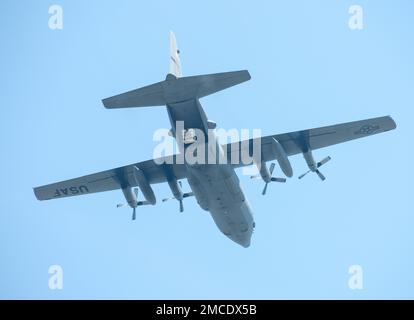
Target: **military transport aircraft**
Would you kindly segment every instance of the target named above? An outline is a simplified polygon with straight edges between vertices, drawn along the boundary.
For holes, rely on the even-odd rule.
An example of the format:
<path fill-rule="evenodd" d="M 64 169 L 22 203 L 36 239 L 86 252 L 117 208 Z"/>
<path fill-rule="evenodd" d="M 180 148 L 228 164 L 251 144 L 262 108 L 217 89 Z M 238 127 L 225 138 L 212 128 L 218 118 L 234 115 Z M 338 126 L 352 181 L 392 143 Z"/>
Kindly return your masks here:
<path fill-rule="evenodd" d="M 213 132 L 217 125 L 208 119 L 198 99 L 251 79 L 248 70 L 194 76 L 182 77 L 181 64 L 174 34 L 170 32 L 170 70 L 165 80 L 151 85 L 102 100 L 107 109 L 158 106 L 166 106 L 171 125 L 170 135 L 175 138 L 179 147 L 179 153 L 129 165 L 81 177 L 34 188 L 34 192 L 38 200 L 47 200 L 106 191 L 121 189 L 129 206 L 133 209 L 132 219 L 136 220 L 136 208 L 145 205 L 156 205 L 156 199 L 151 185 L 159 183 L 167 182 L 175 199 L 179 202 L 181 213 L 183 209 L 183 199 L 194 195 L 201 208 L 209 212 L 220 231 L 229 238 L 244 247 L 249 247 L 255 224 L 250 207 L 241 188 L 235 168 L 246 165 L 243 161 L 232 161 L 240 158 L 246 149 L 251 150 L 253 144 L 259 142 L 260 154 L 252 157 L 265 184 L 264 195 L 270 182 L 285 182 L 287 179 L 274 177 L 275 162 L 268 169 L 266 162 L 277 160 L 281 170 L 287 177 L 293 177 L 293 171 L 288 157 L 297 154 L 302 154 L 310 170 L 298 178 L 302 178 L 308 173 L 314 173 L 322 180 L 326 180 L 319 168 L 332 158 L 327 157 L 317 163 L 313 158 L 313 150 L 395 129 L 396 125 L 390 116 L 381 117 L 317 128 L 269 136 L 221 145 Z M 178 161 L 178 157 L 194 144 L 208 152 L 213 152 L 219 163 Z M 213 130 L 208 136 L 208 140 L 198 141 L 194 129 L 205 134 Z M 184 193 L 181 186 L 181 179 L 187 179 L 192 192 Z M 138 187 L 141 191 L 145 200 L 138 200 Z M 180 122 L 184 125 L 180 128 L 176 125 Z"/>

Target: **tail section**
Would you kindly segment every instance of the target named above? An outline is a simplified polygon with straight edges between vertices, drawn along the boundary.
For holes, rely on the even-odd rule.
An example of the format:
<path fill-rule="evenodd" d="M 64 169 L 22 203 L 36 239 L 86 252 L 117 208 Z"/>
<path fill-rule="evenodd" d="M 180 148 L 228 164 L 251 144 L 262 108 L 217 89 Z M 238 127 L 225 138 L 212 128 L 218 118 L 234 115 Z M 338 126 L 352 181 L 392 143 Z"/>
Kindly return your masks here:
<path fill-rule="evenodd" d="M 177 78 L 180 78 L 182 75 L 181 64 L 179 54 L 180 53 L 178 49 L 175 35 L 171 30 L 170 33 L 170 66 L 169 73 L 173 75 Z"/>
<path fill-rule="evenodd" d="M 167 76 L 166 80 L 141 88 L 118 95 L 102 100 L 105 107 L 110 109 L 117 108 L 146 107 L 167 105 L 201 98 L 241 83 L 250 80 L 250 73 L 246 70 L 195 76 L 186 77 L 182 77 L 181 66 L 175 36 L 173 32 L 170 33 L 170 72 Z"/>

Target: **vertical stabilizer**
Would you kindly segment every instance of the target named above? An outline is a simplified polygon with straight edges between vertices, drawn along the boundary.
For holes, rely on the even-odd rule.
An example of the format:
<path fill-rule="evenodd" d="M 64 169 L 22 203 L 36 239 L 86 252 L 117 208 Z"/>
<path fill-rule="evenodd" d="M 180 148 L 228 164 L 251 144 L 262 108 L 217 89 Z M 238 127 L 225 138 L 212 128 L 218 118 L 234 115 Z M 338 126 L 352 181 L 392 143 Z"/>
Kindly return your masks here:
<path fill-rule="evenodd" d="M 246 81 L 250 80 L 250 73 L 246 70 L 236 71 L 212 74 L 182 77 L 181 63 L 174 33 L 170 30 L 170 66 L 169 73 L 164 81 L 159 82 L 137 89 L 101 100 L 107 109 L 121 108 L 144 107 L 169 105 L 190 100 L 195 100 L 228 88 Z"/>
<path fill-rule="evenodd" d="M 182 75 L 181 64 L 179 56 L 179 51 L 177 47 L 177 44 L 175 35 L 171 30 L 170 33 L 170 66 L 169 73 L 173 75 L 179 79 Z"/>

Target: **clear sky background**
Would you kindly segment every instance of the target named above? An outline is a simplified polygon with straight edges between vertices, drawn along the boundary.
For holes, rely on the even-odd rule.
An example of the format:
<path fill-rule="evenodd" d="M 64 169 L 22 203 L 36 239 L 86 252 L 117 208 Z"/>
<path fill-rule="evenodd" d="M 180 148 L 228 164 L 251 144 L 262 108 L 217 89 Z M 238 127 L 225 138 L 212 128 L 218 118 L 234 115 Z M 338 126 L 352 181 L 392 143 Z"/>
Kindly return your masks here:
<path fill-rule="evenodd" d="M 210 298 L 225 299 L 326 298 L 362 299 L 373 298 L 414 298 L 414 221 L 412 205 L 413 158 L 414 48 L 413 1 L 207 1 L 4 1 L 0 3 L 0 89 L 1 95 L 0 118 L 0 298 L 64 298 L 189 299 Z M 259 128 L 267 135 L 392 114 L 399 127 L 395 131 L 315 151 L 317 160 L 329 155 L 334 159 L 322 168 L 328 180 L 321 182 L 315 174 L 298 181 L 297 176 L 308 168 L 300 155 L 291 158 L 295 176 L 285 184 L 270 184 L 266 198 L 260 194 L 264 184 L 239 174 L 243 187 L 254 211 L 257 226 L 250 248 L 244 250 L 219 232 L 208 213 L 201 210 L 194 199 L 186 199 L 184 214 L 179 214 L 177 202 L 160 203 L 170 192 L 167 185 L 154 185 L 159 202 L 156 206 L 139 208 L 137 221 L 131 222 L 131 209 L 116 209 L 116 204 L 124 200 L 121 191 L 43 202 L 36 201 L 32 187 L 112 168 L 151 158 L 155 144 L 151 138 L 156 129 L 170 127 L 165 108 L 105 110 L 100 99 L 164 79 L 169 65 L 169 29 L 176 32 L 185 76 L 190 75 L 248 69 L 253 77 L 251 81 L 201 100 L 210 119 L 224 129 Z M 53 31 L 48 28 L 48 7 L 56 3 L 64 8 L 64 28 Z M 348 29 L 349 7 L 352 3 L 362 5 L 364 12 L 364 30 Z M 50 290 L 48 268 L 55 264 L 62 266 L 64 273 L 64 290 Z M 363 267 L 364 290 L 350 290 L 348 268 L 356 264 Z"/>

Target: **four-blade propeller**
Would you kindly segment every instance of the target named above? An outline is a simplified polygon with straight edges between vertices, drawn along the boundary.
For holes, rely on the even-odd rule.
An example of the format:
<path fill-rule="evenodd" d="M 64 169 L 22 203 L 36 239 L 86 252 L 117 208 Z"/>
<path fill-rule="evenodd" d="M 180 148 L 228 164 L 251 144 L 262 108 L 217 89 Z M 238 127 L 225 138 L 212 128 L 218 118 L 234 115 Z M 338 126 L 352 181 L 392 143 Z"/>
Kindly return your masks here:
<path fill-rule="evenodd" d="M 298 179 L 301 179 L 309 173 L 314 171 L 323 182 L 326 178 L 319 170 L 319 168 L 325 164 L 332 159 L 331 158 L 329 155 L 328 157 L 324 158 L 324 159 L 317 163 L 314 169 L 310 169 L 306 172 L 298 177 Z"/>
<path fill-rule="evenodd" d="M 179 207 L 180 213 L 184 212 L 183 198 L 184 199 L 195 195 L 194 194 L 193 192 L 188 192 L 190 193 L 180 193 L 183 194 L 179 197 L 172 197 L 166 198 L 162 200 L 164 202 L 175 199 L 179 201 Z M 178 186 L 179 184 L 180 189 L 182 189 L 182 182 L 180 181 L 178 181 Z"/>
<path fill-rule="evenodd" d="M 133 209 L 132 220 L 136 220 L 136 208 L 139 206 L 147 205 L 150 203 L 147 201 L 140 201 L 136 200 L 136 201 L 135 205 L 130 205 L 132 208 Z M 139 199 L 138 198 L 139 189 L 138 188 L 134 188 L 133 191 L 136 199 Z M 120 203 L 122 204 L 117 204 L 117 208 L 121 208 L 126 206 L 129 204 L 125 203 Z"/>
<path fill-rule="evenodd" d="M 286 179 L 284 178 L 280 178 L 272 177 L 273 172 L 275 168 L 275 163 L 272 163 L 269 168 L 270 178 L 271 179 L 267 180 L 262 179 L 265 181 L 265 185 L 263 191 L 262 190 L 262 195 L 265 195 L 267 191 L 268 184 L 271 182 L 276 182 L 285 183 L 286 181 Z M 251 176 L 251 179 L 257 179 L 261 178 L 261 177 L 260 173 L 259 175 Z"/>
<path fill-rule="evenodd" d="M 315 169 L 310 169 L 306 172 L 298 177 L 298 179 L 301 179 L 311 172 L 315 172 L 323 182 L 326 178 L 318 169 L 332 159 L 328 156 L 319 162 L 315 164 Z M 271 178 L 263 179 L 265 182 L 264 190 L 263 188 L 262 195 L 265 195 L 267 192 L 268 184 L 271 182 L 276 182 L 285 183 L 287 179 L 283 178 L 272 177 L 276 164 L 272 162 L 269 169 L 270 177 Z M 175 199 L 179 201 L 179 210 L 181 213 L 184 212 L 183 198 L 184 199 L 195 195 L 193 192 L 181 193 L 182 195 L 179 197 L 172 197 L 166 198 L 162 200 L 164 202 Z M 137 200 L 135 205 L 129 205 L 133 208 L 132 220 L 136 220 L 136 208 L 150 203 L 147 201 L 138 201 L 138 197 L 139 189 L 134 187 L 133 191 L 135 196 Z M 251 177 L 251 179 L 255 179 L 264 178 L 259 174 Z M 118 204 L 117 208 L 126 207 L 129 204 L 124 203 L 122 204 Z M 182 182 L 178 180 L 179 187 L 182 188 Z"/>

